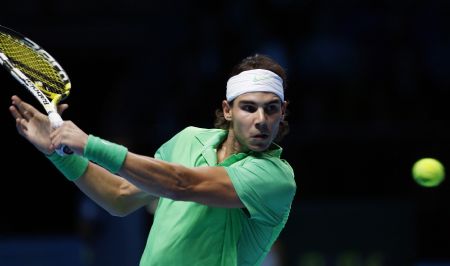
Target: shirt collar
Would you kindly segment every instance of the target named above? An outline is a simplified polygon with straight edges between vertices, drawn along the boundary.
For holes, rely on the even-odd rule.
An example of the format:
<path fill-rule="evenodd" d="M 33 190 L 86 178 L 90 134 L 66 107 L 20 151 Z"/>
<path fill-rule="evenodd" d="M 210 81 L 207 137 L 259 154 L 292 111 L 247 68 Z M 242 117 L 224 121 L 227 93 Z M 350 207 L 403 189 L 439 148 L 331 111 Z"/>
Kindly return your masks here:
<path fill-rule="evenodd" d="M 210 129 L 212 130 L 204 131 L 199 133 L 195 136 L 200 143 L 204 146 L 201 153 L 209 165 L 217 165 L 217 147 L 224 141 L 228 134 L 228 130 L 218 129 Z M 264 154 L 280 158 L 282 152 L 282 148 L 276 143 L 272 143 L 270 147 L 266 150 L 262 152 L 251 151 L 247 153 L 242 153 L 234 154 L 229 157 L 223 161 L 220 165 L 228 165 L 240 160 L 244 158 L 249 155 L 254 155 L 258 157 Z"/>

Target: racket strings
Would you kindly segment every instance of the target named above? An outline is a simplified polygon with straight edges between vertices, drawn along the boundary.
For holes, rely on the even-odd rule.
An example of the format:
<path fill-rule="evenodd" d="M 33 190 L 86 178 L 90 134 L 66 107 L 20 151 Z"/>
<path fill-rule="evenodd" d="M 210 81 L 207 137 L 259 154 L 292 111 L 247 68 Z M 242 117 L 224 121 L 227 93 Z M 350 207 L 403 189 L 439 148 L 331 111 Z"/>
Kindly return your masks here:
<path fill-rule="evenodd" d="M 44 88 L 51 93 L 62 94 L 66 92 L 65 86 L 66 82 L 64 82 L 57 71 L 49 61 L 45 59 L 42 55 L 13 37 L 0 32 L 0 50 L 9 58 L 11 63 L 17 68 L 26 74 L 33 82 L 39 81 L 44 84 Z"/>

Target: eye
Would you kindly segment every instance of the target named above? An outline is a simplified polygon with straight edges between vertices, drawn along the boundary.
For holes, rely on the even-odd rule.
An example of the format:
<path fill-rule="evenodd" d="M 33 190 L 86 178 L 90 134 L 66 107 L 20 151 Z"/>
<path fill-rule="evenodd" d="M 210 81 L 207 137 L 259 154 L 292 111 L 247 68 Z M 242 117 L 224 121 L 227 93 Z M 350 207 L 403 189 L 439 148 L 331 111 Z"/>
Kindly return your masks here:
<path fill-rule="evenodd" d="M 265 107 L 265 112 L 269 114 L 273 114 L 278 112 L 280 108 L 279 105 L 273 104 L 271 104 Z"/>
<path fill-rule="evenodd" d="M 255 112 L 257 109 L 256 107 L 252 105 L 249 105 L 245 104 L 247 105 L 242 105 L 240 108 L 245 111 L 251 113 Z"/>

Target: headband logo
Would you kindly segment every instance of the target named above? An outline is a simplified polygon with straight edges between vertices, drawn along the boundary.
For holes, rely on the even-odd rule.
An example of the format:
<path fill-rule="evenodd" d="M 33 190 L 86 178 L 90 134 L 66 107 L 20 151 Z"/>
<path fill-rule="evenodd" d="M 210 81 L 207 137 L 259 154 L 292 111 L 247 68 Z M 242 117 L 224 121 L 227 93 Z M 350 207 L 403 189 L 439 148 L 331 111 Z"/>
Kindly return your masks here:
<path fill-rule="evenodd" d="M 261 76 L 255 75 L 253 79 L 253 82 L 257 83 L 258 82 L 266 80 L 272 77 L 267 75 Z"/>

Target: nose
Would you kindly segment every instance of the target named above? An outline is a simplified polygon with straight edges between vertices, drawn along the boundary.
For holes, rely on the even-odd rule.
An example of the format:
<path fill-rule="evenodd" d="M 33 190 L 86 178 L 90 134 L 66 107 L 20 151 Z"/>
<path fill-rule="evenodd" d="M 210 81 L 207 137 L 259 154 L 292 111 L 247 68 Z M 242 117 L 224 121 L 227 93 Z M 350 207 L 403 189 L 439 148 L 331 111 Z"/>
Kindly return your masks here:
<path fill-rule="evenodd" d="M 266 114 L 263 108 L 259 108 L 255 113 L 256 118 L 255 119 L 255 123 L 257 128 L 259 128 L 265 126 L 266 126 L 267 119 Z"/>

